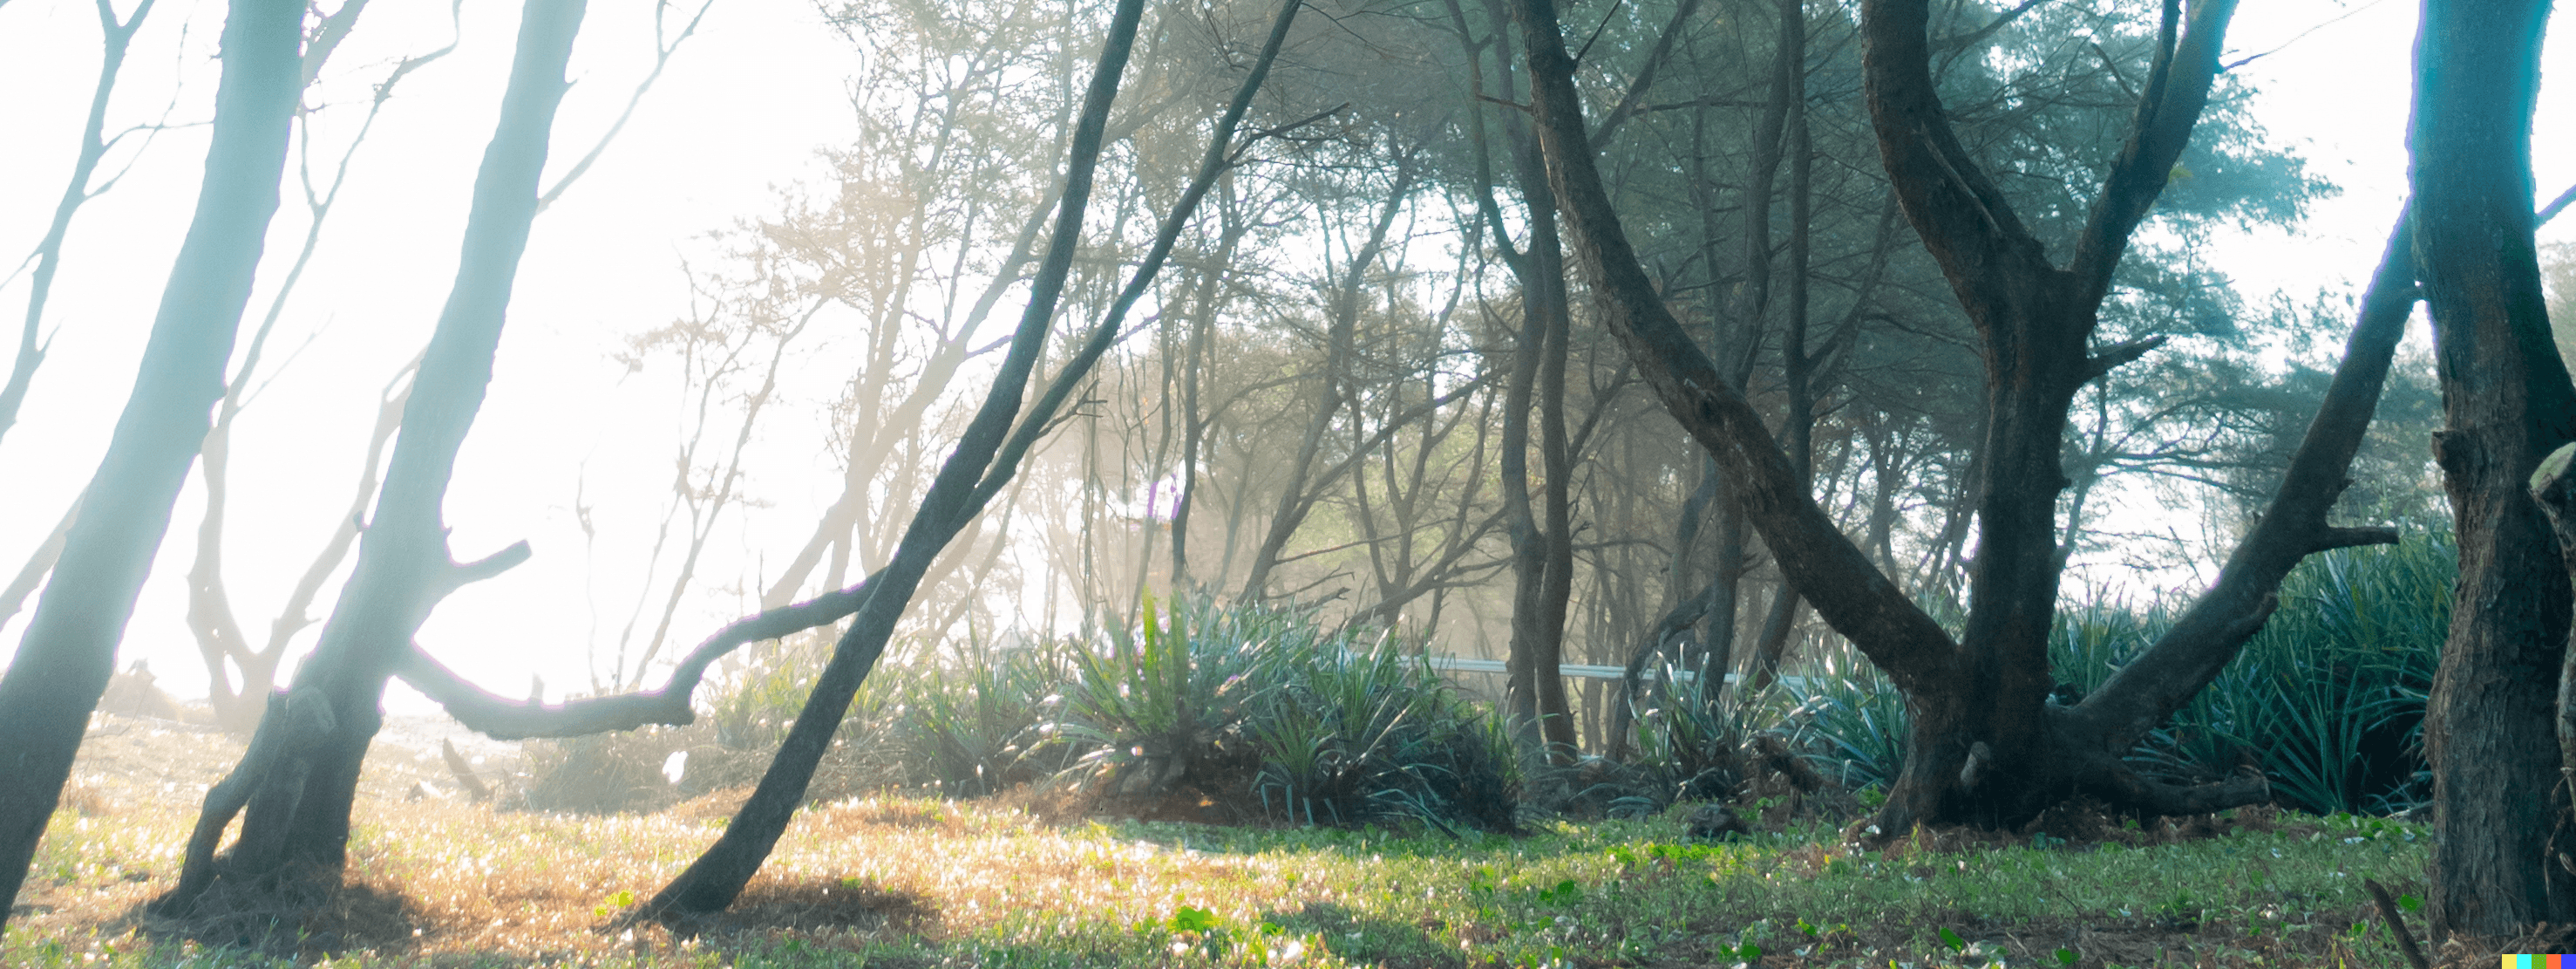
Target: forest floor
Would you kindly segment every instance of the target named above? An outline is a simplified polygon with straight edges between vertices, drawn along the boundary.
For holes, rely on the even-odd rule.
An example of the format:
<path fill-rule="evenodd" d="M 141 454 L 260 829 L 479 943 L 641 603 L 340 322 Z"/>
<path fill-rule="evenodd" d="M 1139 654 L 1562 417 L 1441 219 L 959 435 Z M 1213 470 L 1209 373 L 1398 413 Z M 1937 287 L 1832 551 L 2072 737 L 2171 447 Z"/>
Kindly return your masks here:
<path fill-rule="evenodd" d="M 1259 966 L 2018 967 L 2399 967 L 2405 965 L 2361 885 L 2374 878 L 2402 895 L 2419 894 L 2427 847 L 2422 829 L 2399 821 L 2248 810 L 2178 823 L 2075 817 L 2071 836 L 1936 837 L 1860 852 L 1824 823 L 1799 823 L 1721 844 L 1686 835 L 1687 806 L 1641 820 L 1535 821 L 1523 837 L 1417 830 L 1233 827 L 1078 816 L 1030 794 L 967 802 L 889 795 L 808 805 L 735 908 L 681 938 L 656 924 L 627 928 L 619 918 L 689 862 L 723 826 L 744 792 L 716 792 L 656 813 L 593 816 L 503 811 L 411 787 L 445 782 L 435 724 L 397 729 L 371 764 L 352 850 L 351 890 L 305 927 L 306 962 L 349 967 Z M 220 733 L 131 718 L 102 718 L 0 943 L 0 965 L 19 967 L 269 966 L 272 960 L 175 936 L 141 912 L 142 904 L 172 883 L 197 800 L 240 749 Z M 2495 956 L 2453 948 L 2435 960 L 2483 969 Z M 493 762 L 509 755 L 498 745 L 467 753 Z"/>

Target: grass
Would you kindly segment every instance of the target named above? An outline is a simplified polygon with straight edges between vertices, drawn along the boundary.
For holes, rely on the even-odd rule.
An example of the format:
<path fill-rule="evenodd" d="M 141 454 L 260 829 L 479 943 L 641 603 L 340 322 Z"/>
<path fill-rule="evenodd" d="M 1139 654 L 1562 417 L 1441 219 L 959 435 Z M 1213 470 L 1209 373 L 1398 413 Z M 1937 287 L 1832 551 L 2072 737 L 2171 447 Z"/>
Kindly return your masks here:
<path fill-rule="evenodd" d="M 352 875 L 365 890 L 328 928 L 347 950 L 320 964 L 342 967 L 1260 966 L 1663 966 L 1936 967 L 2057 965 L 2061 949 L 2086 966 L 2381 966 L 2398 964 L 2385 930 L 2365 915 L 2364 877 L 2408 888 L 2426 858 L 2420 829 L 2383 819 L 2245 813 L 2187 839 L 2163 827 L 2108 829 L 2100 842 L 2012 839 L 1855 852 L 1823 827 L 1777 832 L 1719 845 L 1684 838 L 1681 808 L 1637 820 L 1538 824 L 1527 837 L 1441 835 L 1436 829 L 1231 828 L 1167 822 L 1049 822 L 1025 794 L 963 802 L 888 796 L 814 805 L 801 815 L 736 910 L 695 939 L 675 939 L 658 927 L 615 932 L 614 919 L 676 872 L 714 835 L 730 805 L 713 797 L 655 815 L 576 817 L 443 805 L 366 805 Z M 132 806 L 113 816 L 58 816 L 23 899 L 33 905 L 0 941 L 0 964 L 31 967 L 268 966 L 260 958 L 138 932 L 133 908 L 173 878 L 189 812 L 171 804 Z"/>

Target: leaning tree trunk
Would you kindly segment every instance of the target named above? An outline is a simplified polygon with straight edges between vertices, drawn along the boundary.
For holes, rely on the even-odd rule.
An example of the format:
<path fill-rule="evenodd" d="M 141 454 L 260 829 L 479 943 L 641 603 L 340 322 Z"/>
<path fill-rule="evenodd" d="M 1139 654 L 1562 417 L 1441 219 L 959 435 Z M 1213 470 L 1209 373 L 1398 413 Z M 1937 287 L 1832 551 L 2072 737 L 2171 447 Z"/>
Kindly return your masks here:
<path fill-rule="evenodd" d="M 2191 787 L 2154 782 L 2129 769 L 2120 758 L 2209 681 L 2271 614 L 2279 581 L 2304 555 L 2330 548 L 2395 541 L 2391 530 L 2332 528 L 2324 522 L 2367 424 L 2413 295 L 2404 246 L 2394 244 L 2375 277 L 2337 377 L 2266 513 L 2222 569 L 2218 580 L 2165 635 L 2076 708 L 2047 705 L 2046 639 L 2056 588 L 2052 505 L 2061 479 L 2056 453 L 2074 388 L 2154 348 L 2155 340 L 2090 348 L 2091 324 L 2128 237 L 2151 209 L 2206 100 L 2231 5 L 2222 0 L 2199 7 L 2183 31 L 2178 4 L 2167 6 L 2161 47 L 2126 144 L 2065 269 L 2055 268 L 1951 130 L 1932 87 L 1924 0 L 1868 0 L 1865 75 L 1883 152 L 1902 205 L 1979 329 L 1988 371 L 1990 412 L 1973 609 L 1962 638 L 1954 641 L 1837 528 L 1737 384 L 1724 378 L 1665 305 L 1627 239 L 1598 174 L 1552 0 L 1514 0 L 1533 64 L 1532 106 L 1556 189 L 1602 317 L 1674 418 L 1744 486 L 1743 507 L 1791 585 L 1902 690 L 1914 717 L 1906 767 L 1874 823 L 1888 837 L 1925 822 L 2017 823 L 2077 792 L 2145 813 L 2189 813 L 2266 800 L 2269 789 L 2258 775 Z"/>
<path fill-rule="evenodd" d="M 1121 0 L 1115 10 L 1070 143 L 1070 164 L 1052 238 L 1031 286 L 1031 296 L 991 389 L 937 475 L 889 563 L 869 579 L 865 601 L 840 640 L 762 779 L 718 840 L 650 900 L 630 913 L 629 919 L 653 918 L 674 926 L 724 909 L 733 902 L 782 836 L 853 697 L 878 660 L 924 573 L 946 545 L 1006 486 L 1021 460 L 1117 336 L 1124 316 L 1150 285 L 1196 207 L 1225 168 L 1237 127 L 1285 40 L 1302 0 L 1287 0 L 1275 21 L 1265 46 L 1215 130 L 1196 178 L 1158 229 L 1156 242 L 1111 306 L 1024 416 L 1020 406 L 1076 252 L 1108 114 L 1141 19 L 1142 0 Z"/>
<path fill-rule="evenodd" d="M 48 583 L 0 688 L 0 736 L 9 738 L 10 753 L 0 756 L 0 911 L 14 898 L 69 774 L 89 716 L 113 671 L 116 646 L 168 525 L 172 507 L 206 431 L 279 194 L 291 119 L 300 87 L 298 52 L 303 5 L 276 0 L 233 0 L 222 37 L 223 68 L 206 167 L 192 223 L 167 282 L 131 396 L 84 497 Z"/>
<path fill-rule="evenodd" d="M 2550 803 L 2561 759 L 2554 733 L 2557 677 L 2570 629 L 2571 588 L 2548 523 L 2528 491 L 2530 476 L 2546 454 L 2576 438 L 2576 392 L 2552 341 L 2535 249 L 2530 136 L 2547 0 L 2468 3 L 2428 0 L 2421 29 L 2411 143 L 2416 222 L 2415 251 L 2433 324 L 2446 423 L 2433 444 L 2455 515 L 2460 565 L 2452 623 L 2426 711 L 2425 734 L 2438 808 L 2430 894 L 2435 932 L 2490 936 L 2514 935 L 2538 923 L 2576 921 L 2576 873 L 2552 862 Z"/>
<path fill-rule="evenodd" d="M 499 122 L 476 179 L 457 276 L 415 380 L 375 515 L 360 542 L 358 559 L 312 655 L 302 664 L 288 694 L 273 699 L 239 766 L 207 793 L 178 886 L 155 903 L 163 913 L 187 917 L 218 887 L 254 896 L 336 885 L 343 869 L 360 766 L 381 721 L 381 691 L 409 654 L 411 638 L 436 604 L 455 589 L 515 565 L 529 554 L 523 542 L 478 562 L 460 565 L 451 560 L 441 508 L 456 458 L 486 392 L 516 272 L 534 214 L 554 116 L 565 88 L 564 67 L 583 16 L 583 0 L 528 0 Z M 220 859 L 214 850 L 232 816 L 246 807 L 238 840 Z"/>

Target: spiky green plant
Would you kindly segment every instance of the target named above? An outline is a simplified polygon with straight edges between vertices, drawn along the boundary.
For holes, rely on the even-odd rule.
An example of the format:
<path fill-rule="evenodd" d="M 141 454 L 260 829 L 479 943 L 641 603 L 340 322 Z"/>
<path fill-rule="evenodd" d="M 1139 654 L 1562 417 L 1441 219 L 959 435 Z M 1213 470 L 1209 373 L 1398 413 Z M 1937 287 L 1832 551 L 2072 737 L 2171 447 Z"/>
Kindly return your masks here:
<path fill-rule="evenodd" d="M 1044 729 L 1060 698 L 1053 690 L 1070 677 L 1071 665 L 1062 644 L 1044 640 L 1005 650 L 971 634 L 933 662 L 923 663 L 893 715 L 893 737 L 903 750 L 908 782 L 959 796 L 982 796 L 1050 775 L 1061 768 L 1062 745 Z"/>
<path fill-rule="evenodd" d="M 1092 782 L 1124 795 L 1159 794 L 1186 779 L 1211 784 L 1215 770 L 1244 752 L 1243 721 L 1263 678 L 1256 673 L 1273 655 L 1257 648 L 1271 632 L 1297 632 L 1258 610 L 1217 610 L 1203 600 L 1195 610 L 1176 597 L 1164 617 L 1147 597 L 1138 629 L 1109 628 L 1104 649 L 1073 651 L 1075 675 L 1066 692 L 1061 734 L 1080 751 L 1074 769 Z"/>
<path fill-rule="evenodd" d="M 1901 694 L 1882 672 L 1846 645 L 1838 649 L 1817 650 L 1794 668 L 1793 677 L 1804 687 L 1792 693 L 1799 701 L 1788 718 L 1793 734 L 1824 775 L 1855 791 L 1891 782 L 1903 769 L 1909 720 Z"/>
<path fill-rule="evenodd" d="M 1186 786 L 1244 810 L 1291 822 L 1332 824 L 1411 816 L 1442 826 L 1457 818 L 1482 827 L 1509 827 L 1515 782 L 1486 712 L 1461 699 L 1441 681 L 1418 653 L 1392 634 L 1327 631 L 1304 612 L 1253 605 L 1219 606 L 1203 599 L 1173 601 L 1165 611 L 1148 604 L 1136 631 L 1113 633 L 1094 649 L 1074 652 L 1060 728 L 1074 762 L 1068 773 L 1099 790 L 1126 796 L 1156 796 Z"/>
<path fill-rule="evenodd" d="M 2283 802 L 2316 812 L 2386 810 L 2420 799 L 2420 721 L 2449 618 L 2457 555 L 2448 533 L 2437 533 L 2388 547 L 2337 550 L 2315 556 L 2283 581 L 2280 608 L 2229 669 L 2178 716 L 2171 732 L 2179 754 L 2202 763 L 2223 764 L 2240 749 L 2257 756 Z"/>
<path fill-rule="evenodd" d="M 1620 816 L 1658 813 L 1676 801 L 1725 798 L 1743 778 L 1744 752 L 1757 733 L 1793 722 L 1802 715 L 1797 708 L 1803 698 L 1780 678 L 1758 691 L 1746 691 L 1741 684 L 1727 684 L 1722 678 L 1698 675 L 1667 663 L 1658 668 L 1652 683 L 1632 696 L 1632 756 L 1630 766 L 1640 774 L 1634 790 L 1611 802 L 1610 812 Z"/>
<path fill-rule="evenodd" d="M 1262 699 L 1249 726 L 1260 743 L 1262 761 L 1252 787 L 1265 812 L 1275 809 L 1290 820 L 1351 822 L 1392 815 L 1438 820 L 1455 815 L 1481 775 L 1498 775 L 1509 758 L 1497 763 L 1485 732 L 1475 728 L 1479 716 L 1445 686 L 1419 653 L 1409 652 L 1390 634 L 1363 641 L 1344 636 L 1310 644 L 1312 648 L 1282 652 L 1277 685 L 1256 695 Z"/>
<path fill-rule="evenodd" d="M 2423 796 L 2420 721 L 2449 617 L 2457 554 L 2448 534 L 2439 531 L 2394 546 L 2337 550 L 2313 556 L 2287 577 L 2279 590 L 2280 606 L 2265 627 L 2214 680 L 2131 757 L 2174 773 L 2209 775 L 2230 769 L 2242 756 L 2256 758 L 2283 804 L 2314 812 L 2383 812 L 2408 806 Z M 1877 671 L 1846 648 L 1821 650 L 1798 673 L 1807 678 L 1802 703 L 1789 718 L 1810 757 L 1828 774 L 1855 788 L 1884 782 L 1902 769 L 1907 718 L 1901 698 Z M 2159 606 L 2141 608 L 2097 598 L 2060 611 L 2050 649 L 2061 702 L 2076 702 L 2164 632 L 2172 618 Z"/>

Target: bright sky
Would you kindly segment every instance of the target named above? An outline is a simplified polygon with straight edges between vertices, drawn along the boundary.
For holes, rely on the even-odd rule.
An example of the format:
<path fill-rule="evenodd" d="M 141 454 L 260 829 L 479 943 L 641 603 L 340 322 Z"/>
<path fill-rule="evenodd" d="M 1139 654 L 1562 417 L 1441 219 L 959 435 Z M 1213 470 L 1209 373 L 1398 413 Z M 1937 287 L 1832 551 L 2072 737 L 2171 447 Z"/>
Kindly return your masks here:
<path fill-rule="evenodd" d="M 471 559 L 524 537 L 537 551 L 528 565 L 451 597 L 421 639 L 457 667 L 506 693 L 538 674 L 555 694 L 580 687 L 595 613 L 604 642 L 632 604 L 638 562 L 667 490 L 676 419 L 670 388 L 607 359 L 624 338 L 685 312 L 684 257 L 714 264 L 704 233 L 778 211 L 777 188 L 820 177 L 813 150 L 843 141 L 853 125 L 841 89 L 850 54 L 806 2 L 721 0 L 597 167 L 540 220 L 521 274 L 495 382 L 448 499 L 456 555 Z M 226 575 L 241 622 L 256 639 L 347 503 L 379 388 L 424 341 L 449 283 L 470 184 L 508 66 L 516 3 L 463 0 L 463 40 L 454 54 L 407 79 L 359 155 L 316 260 L 286 311 L 265 369 L 276 376 L 237 430 Z M 2293 236 L 2269 230 L 2226 243 L 2214 263 L 2256 292 L 2346 286 L 2368 272 L 2401 196 L 2414 7 L 2403 0 L 2249 3 L 2232 35 L 2240 54 L 2288 46 L 2242 69 L 2262 90 L 2257 117 L 2344 189 Z M 92 472 L 123 399 L 191 203 L 205 144 L 201 125 L 163 132 L 116 187 L 80 213 L 46 319 L 59 334 L 16 428 L 0 441 L 0 581 L 13 574 Z M 35 245 L 67 174 L 98 55 L 93 7 L 77 0 L 0 0 L 0 89 L 20 93 L 0 104 L 0 254 L 13 261 Z M 129 61 L 109 127 L 209 115 L 221 0 L 160 0 Z M 557 135 L 556 172 L 597 139 L 651 63 L 650 6 L 593 3 Z M 447 5 L 429 0 L 377 0 L 326 74 L 323 160 L 333 157 L 393 59 L 434 49 L 448 37 Z M 177 695 L 203 694 L 204 677 L 184 623 L 184 584 L 203 498 L 192 479 L 125 641 L 120 663 L 143 657 Z M 837 473 L 817 438 L 811 468 L 761 468 L 770 521 L 808 523 L 837 490 Z M 2576 84 L 2544 90 L 2537 176 L 2545 196 L 2576 182 L 2576 125 Z M 723 568 L 747 571 L 792 553 L 801 525 L 771 535 L 719 531 Z M 304 216 L 290 188 L 244 338 L 302 236 Z M 683 608 L 676 639 L 691 643 L 745 604 L 720 593 Z M 0 317 L 12 347 L 28 290 L 23 275 L 0 286 Z M 572 511 L 579 487 L 604 538 L 594 571 Z M 2576 78 L 2576 42 L 2554 44 L 2551 79 Z M 15 650 L 26 612 L 0 627 L 0 654 Z M 2571 216 L 2549 238 L 2576 239 Z M 396 707 L 420 705 L 397 686 Z"/>

